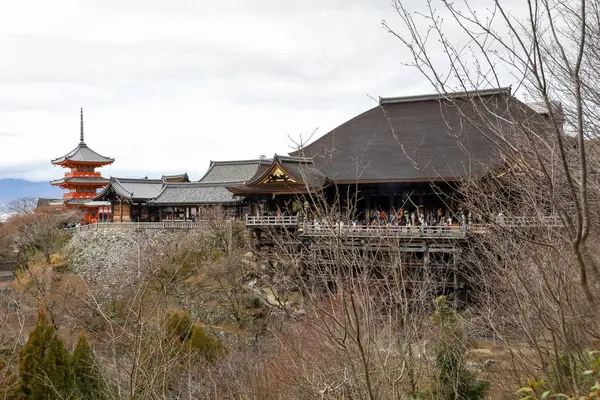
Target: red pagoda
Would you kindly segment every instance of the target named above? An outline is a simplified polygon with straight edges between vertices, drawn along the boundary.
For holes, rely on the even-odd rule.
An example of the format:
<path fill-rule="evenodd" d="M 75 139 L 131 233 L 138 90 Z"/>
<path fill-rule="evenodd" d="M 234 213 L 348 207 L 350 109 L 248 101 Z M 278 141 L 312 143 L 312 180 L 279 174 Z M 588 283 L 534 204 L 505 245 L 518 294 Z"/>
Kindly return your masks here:
<path fill-rule="evenodd" d="M 112 164 L 114 159 L 100 155 L 87 146 L 84 140 L 83 108 L 81 109 L 80 120 L 80 141 L 77 147 L 62 157 L 52 160 L 51 163 L 69 169 L 61 179 L 50 181 L 51 185 L 60 187 L 68 191 L 64 195 L 61 203 L 66 206 L 77 207 L 83 210 L 85 220 L 90 223 L 110 219 L 110 204 L 103 204 L 106 202 L 96 201 L 92 200 L 96 195 L 97 189 L 101 188 L 107 185 L 108 179 L 102 177 L 100 173 L 96 171 L 96 168 Z"/>

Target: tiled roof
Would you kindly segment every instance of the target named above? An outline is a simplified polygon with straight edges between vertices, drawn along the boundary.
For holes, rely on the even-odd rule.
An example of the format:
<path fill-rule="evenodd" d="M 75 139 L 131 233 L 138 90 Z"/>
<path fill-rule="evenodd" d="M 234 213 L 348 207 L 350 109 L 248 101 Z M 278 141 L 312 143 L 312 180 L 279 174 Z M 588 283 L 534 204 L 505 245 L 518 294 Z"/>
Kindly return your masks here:
<path fill-rule="evenodd" d="M 49 198 L 39 197 L 37 203 L 37 207 L 39 207 L 47 205 L 60 205 L 64 204 L 64 201 L 61 197 L 60 199 L 56 198 Z"/>
<path fill-rule="evenodd" d="M 83 162 L 95 164 L 101 164 L 103 165 L 112 163 L 114 159 L 100 155 L 87 146 L 85 143 L 80 143 L 77 147 L 65 155 L 51 161 L 52 164 L 60 164 L 68 161 Z"/>
<path fill-rule="evenodd" d="M 141 179 L 123 178 L 111 177 L 109 183 L 96 197 L 96 199 L 103 198 L 105 194 L 112 190 L 120 196 L 130 200 L 147 200 L 155 198 L 160 192 L 165 184 L 163 180 L 159 179 Z"/>
<path fill-rule="evenodd" d="M 269 161 L 258 159 L 253 160 L 221 161 L 212 161 L 208 170 L 205 174 L 199 181 L 201 183 L 220 183 L 229 184 L 237 182 L 244 182 L 250 179 L 256 173 L 257 169 L 260 164 Z"/>
<path fill-rule="evenodd" d="M 483 133 L 490 125 L 511 132 L 509 121 L 517 114 L 526 119 L 536 115 L 531 109 L 510 95 L 509 87 L 495 90 L 449 94 L 388 98 L 380 98 L 380 104 L 348 121 L 301 149 L 289 154 L 296 156 L 312 157 L 315 166 L 331 180 L 341 183 L 368 182 L 388 182 L 444 180 L 454 180 L 472 174 L 481 174 L 491 167 L 501 163 L 497 145 L 490 140 L 490 136 Z M 489 117 L 489 123 L 480 119 Z"/>
<path fill-rule="evenodd" d="M 426 94 L 410 96 L 394 97 L 379 97 L 379 101 L 380 105 L 388 104 L 409 103 L 436 100 L 434 101 L 454 99 L 469 98 L 496 95 L 501 95 L 510 96 L 511 92 L 511 87 L 503 87 L 501 88 L 497 88 L 468 91 L 442 93 Z"/>
<path fill-rule="evenodd" d="M 68 177 L 50 181 L 51 185 L 60 185 L 65 183 L 86 184 L 91 184 L 106 185 L 109 181 L 108 179 L 101 177 Z"/>
<path fill-rule="evenodd" d="M 194 183 L 166 183 L 160 194 L 151 203 L 157 205 L 198 205 L 221 204 L 233 204 L 242 200 L 237 198 L 221 184 L 201 183 L 196 182 Z M 230 182 L 232 185 L 236 183 L 241 184 L 244 182 Z"/>
<path fill-rule="evenodd" d="M 189 182 L 189 177 L 187 173 L 188 172 L 186 172 L 182 174 L 166 175 L 161 176 L 161 180 L 168 182 Z"/>
<path fill-rule="evenodd" d="M 253 177 L 247 181 L 245 185 L 228 185 L 228 190 L 234 193 L 242 194 L 263 193 L 299 193 L 308 191 L 310 189 L 319 189 L 324 187 L 327 183 L 327 178 L 314 164 L 312 159 L 303 157 L 285 156 L 275 155 L 270 164 L 265 165 L 261 165 Z M 292 180 L 285 182 L 265 182 L 273 172 L 278 169 L 283 170 Z"/>

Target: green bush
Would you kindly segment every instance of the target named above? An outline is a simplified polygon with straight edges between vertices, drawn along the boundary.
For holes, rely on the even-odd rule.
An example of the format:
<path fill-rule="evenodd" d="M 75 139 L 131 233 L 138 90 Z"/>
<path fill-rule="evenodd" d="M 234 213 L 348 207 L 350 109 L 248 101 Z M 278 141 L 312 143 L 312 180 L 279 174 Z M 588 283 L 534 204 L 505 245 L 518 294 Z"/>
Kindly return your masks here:
<path fill-rule="evenodd" d="M 600 351 L 594 350 L 589 352 L 590 360 L 590 364 L 587 369 L 577 367 L 578 376 L 576 377 L 580 390 L 585 393 L 578 394 L 574 394 L 575 390 L 571 389 L 572 382 L 565 379 L 572 379 L 569 364 L 568 357 L 560 355 L 557 360 L 556 373 L 551 373 L 544 379 L 529 382 L 528 386 L 522 388 L 517 391 L 518 398 L 524 400 L 543 399 L 556 399 L 560 398 L 578 400 L 582 399 L 591 400 L 600 400 Z M 557 390 L 552 388 L 561 383 L 569 386 L 569 389 Z M 562 381 L 555 381 L 558 377 Z M 560 378 L 557 374 L 561 374 Z"/>
<path fill-rule="evenodd" d="M 177 337 L 182 341 L 186 340 L 191 336 L 192 332 L 192 322 L 190 316 L 188 312 L 181 310 L 177 310 L 179 311 L 168 312 L 164 320 L 164 325 L 166 332 L 170 335 Z"/>
<path fill-rule="evenodd" d="M 102 378 L 92 349 L 87 340 L 86 333 L 82 331 L 73 352 L 71 360 L 76 390 L 80 399 L 105 399 L 105 389 L 104 382 Z"/>
<path fill-rule="evenodd" d="M 167 314 L 164 321 L 164 327 L 167 333 L 186 345 L 187 349 L 202 356 L 209 361 L 215 361 L 224 351 L 224 347 L 222 342 L 217 338 L 207 332 L 199 321 L 193 324 L 188 311 L 178 310 Z"/>
<path fill-rule="evenodd" d="M 224 351 L 223 343 L 217 338 L 211 335 L 205 331 L 200 322 L 196 322 L 193 326 L 191 336 L 188 342 L 190 349 L 198 352 L 209 361 L 215 361 Z"/>
<path fill-rule="evenodd" d="M 19 357 L 19 374 L 22 393 L 29 399 L 50 399 L 69 398 L 73 393 L 73 376 L 70 364 L 69 354 L 62 341 L 58 338 L 56 330 L 47 317 L 43 303 L 37 317 L 36 325 L 30 333 L 27 342 L 20 352 Z"/>
<path fill-rule="evenodd" d="M 8 400 L 16 400 L 25 399 L 20 389 L 18 378 L 10 369 L 10 368 L 2 358 L 0 358 L 0 398 Z"/>
<path fill-rule="evenodd" d="M 430 397 L 437 400 L 475 400 L 484 399 L 489 386 L 488 382 L 476 379 L 475 374 L 466 368 L 467 340 L 458 321 L 458 314 L 448 305 L 445 295 L 435 299 L 436 310 L 431 320 L 437 325 L 439 334 L 435 357 L 436 363 L 436 372 L 434 384 L 431 390 Z"/>

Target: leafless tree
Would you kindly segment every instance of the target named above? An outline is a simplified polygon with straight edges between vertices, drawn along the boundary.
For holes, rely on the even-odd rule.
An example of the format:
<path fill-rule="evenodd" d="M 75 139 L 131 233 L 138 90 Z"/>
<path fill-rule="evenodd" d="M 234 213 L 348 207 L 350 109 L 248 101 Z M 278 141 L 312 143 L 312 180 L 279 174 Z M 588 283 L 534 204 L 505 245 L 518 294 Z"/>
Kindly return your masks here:
<path fill-rule="evenodd" d="M 7 209 L 9 213 L 16 215 L 32 214 L 35 210 L 37 206 L 37 199 L 33 197 L 24 197 L 13 200 L 9 203 Z"/>
<path fill-rule="evenodd" d="M 441 109 L 452 107 L 460 111 L 463 124 L 469 124 L 492 143 L 501 162 L 486 168 L 479 175 L 466 177 L 459 188 L 462 201 L 475 220 L 489 225 L 475 234 L 472 257 L 473 279 L 486 288 L 481 295 L 481 321 L 508 344 L 514 355 L 512 369 L 515 383 L 543 374 L 555 376 L 558 389 L 579 392 L 577 368 L 586 362 L 586 344 L 598 337 L 597 310 L 600 276 L 598 266 L 598 155 L 597 143 L 598 129 L 597 43 L 600 32 L 599 3 L 595 1 L 564 2 L 549 0 L 530 0 L 520 5 L 521 15 L 509 4 L 497 1 L 482 2 L 427 1 L 422 7 L 394 0 L 401 22 L 384 21 L 384 27 L 399 39 L 412 56 L 408 64 L 418 69 L 440 94 Z M 505 102 L 483 101 L 480 89 L 500 89 L 508 78 L 516 84 L 512 91 L 527 102 L 511 97 Z M 569 373 L 560 377 L 562 355 L 567 357 Z M 530 357 L 524 348 L 533 349 L 538 357 Z M 457 127 L 450 127 L 449 134 L 457 135 Z M 455 91 L 468 92 L 461 96 L 451 95 Z"/>

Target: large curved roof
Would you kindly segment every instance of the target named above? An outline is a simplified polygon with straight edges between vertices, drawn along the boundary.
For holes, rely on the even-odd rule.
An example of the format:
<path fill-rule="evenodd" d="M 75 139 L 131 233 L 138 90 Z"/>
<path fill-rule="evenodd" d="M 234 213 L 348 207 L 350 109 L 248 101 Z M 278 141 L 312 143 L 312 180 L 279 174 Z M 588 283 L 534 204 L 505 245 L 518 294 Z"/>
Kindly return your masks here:
<path fill-rule="evenodd" d="M 475 122 L 483 113 L 472 108 L 478 105 L 489 114 L 495 124 L 508 116 L 514 104 L 524 105 L 510 95 L 510 88 L 501 88 L 496 90 L 456 93 L 445 96 L 434 95 L 388 98 L 381 98 L 378 105 L 348 121 L 301 149 L 289 154 L 313 158 L 316 166 L 331 180 L 343 183 L 368 182 L 455 180 L 470 174 L 477 174 L 498 162 L 497 146 L 481 131 L 484 124 Z M 458 108 L 463 103 L 468 106 Z"/>

